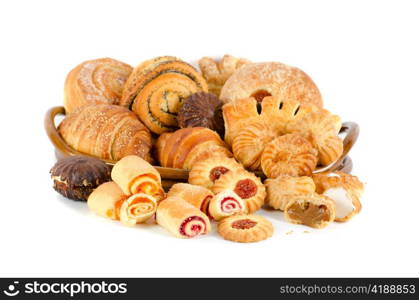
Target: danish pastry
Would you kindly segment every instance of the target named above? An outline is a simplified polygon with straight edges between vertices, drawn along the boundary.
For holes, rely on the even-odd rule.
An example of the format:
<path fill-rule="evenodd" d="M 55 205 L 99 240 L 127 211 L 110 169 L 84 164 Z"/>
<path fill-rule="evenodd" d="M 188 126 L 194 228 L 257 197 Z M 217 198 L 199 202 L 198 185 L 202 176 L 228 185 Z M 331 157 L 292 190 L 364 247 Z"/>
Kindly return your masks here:
<path fill-rule="evenodd" d="M 272 142 L 268 143 L 263 152 L 261 158 L 261 166 L 264 173 L 268 178 L 275 178 L 281 175 L 300 176 L 311 175 L 317 164 L 317 152 L 309 141 L 300 135 L 298 134 L 287 134 L 274 139 Z"/>
<path fill-rule="evenodd" d="M 218 96 L 219 96 L 222 87 L 229 77 L 237 70 L 246 64 L 250 63 L 250 61 L 246 59 L 240 58 L 236 58 L 230 55 L 226 54 L 221 60 L 217 61 L 213 58 L 209 57 L 204 57 L 200 59 L 198 63 L 202 73 L 208 84 L 209 93 L 210 92 Z"/>
<path fill-rule="evenodd" d="M 157 156 L 161 166 L 166 167 L 190 170 L 193 165 L 199 161 L 209 157 L 218 155 L 228 157 L 232 156 L 231 152 L 227 149 L 225 144 L 216 132 L 207 128 L 199 127 L 195 127 L 193 128 L 186 128 L 180 129 L 172 133 L 165 133 L 159 137 L 156 144 Z"/>
<path fill-rule="evenodd" d="M 121 105 L 131 108 L 151 131 L 157 134 L 161 134 L 168 131 L 175 131 L 178 127 L 177 114 L 184 99 L 194 93 L 202 91 L 207 92 L 208 88 L 205 79 L 190 65 L 177 58 L 169 56 L 155 58 L 144 62 L 135 68 L 129 77 L 123 89 L 121 100 Z"/>
<path fill-rule="evenodd" d="M 246 243 L 251 242 L 256 242 L 264 240 L 272 236 L 274 229 L 272 223 L 263 217 L 262 216 L 241 214 L 228 217 L 221 220 L 218 225 L 218 232 L 224 239 L 236 242 Z"/>
<path fill-rule="evenodd" d="M 118 161 L 112 169 L 111 177 L 121 188 L 126 195 L 142 193 L 155 197 L 158 201 L 164 198 L 164 192 L 161 185 L 161 178 L 159 172 L 152 166 L 149 163 L 137 156 L 127 156 Z"/>
<path fill-rule="evenodd" d="M 59 160 L 50 171 L 54 189 L 65 197 L 70 199 L 82 201 L 87 201 L 88 196 L 100 185 L 111 180 L 111 169 L 107 164 L 100 160 L 92 157 L 82 156 L 72 156 Z"/>
<path fill-rule="evenodd" d="M 157 209 L 156 217 L 157 223 L 163 227 L 174 235 L 179 238 L 192 238 L 201 235 L 207 234 L 211 229 L 211 225 L 207 216 L 191 204 L 177 197 L 171 197 L 167 198 L 160 203 Z"/>
<path fill-rule="evenodd" d="M 258 119 L 250 122 L 237 133 L 233 140 L 232 147 L 234 157 L 246 168 L 253 170 L 258 170 L 260 167 L 260 159 L 263 151 L 266 145 L 274 139 L 278 134 L 275 130 L 262 119 Z"/>
<path fill-rule="evenodd" d="M 126 64 L 111 58 L 103 58 L 99 59 L 91 60 L 82 63 L 70 71 L 65 81 L 64 94 L 64 106 L 67 114 L 72 112 L 77 108 L 89 104 L 113 104 L 118 105 L 122 94 L 123 87 L 125 83 L 132 71 L 132 67 Z"/>
<path fill-rule="evenodd" d="M 139 193 L 131 196 L 127 199 L 123 201 L 120 207 L 119 217 L 121 222 L 122 223 L 127 226 L 133 226 L 137 224 L 144 223 L 154 215 L 157 209 L 157 200 L 153 197 L 149 195 L 141 193 Z"/>
<path fill-rule="evenodd" d="M 201 210 L 203 213 L 208 214 L 208 208 L 210 201 L 215 195 L 208 189 L 200 186 L 184 183 L 175 183 L 170 189 L 166 197 L 177 197 L 191 204 L 195 207 Z"/>
<path fill-rule="evenodd" d="M 321 109 L 321 110 L 307 114 L 300 119 L 294 121 L 287 124 L 287 131 L 291 133 L 298 133 L 309 139 L 318 151 L 319 163 L 322 165 L 329 165 L 338 159 L 341 155 L 343 151 L 343 141 L 337 136 L 342 125 L 340 117 L 333 115 L 325 109 Z"/>
<path fill-rule="evenodd" d="M 64 120 L 59 124 L 58 130 L 60 134 L 69 145 L 76 150 L 99 158 L 117 161 L 123 157 L 129 155 L 137 155 L 148 161 L 151 161 L 150 151 L 152 144 L 150 131 L 138 120 L 136 115 L 124 107 L 113 105 L 100 104 L 80 107 L 66 116 Z"/>
<path fill-rule="evenodd" d="M 232 158 L 220 156 L 215 157 L 210 157 L 204 160 L 199 161 L 193 165 L 189 173 L 189 180 L 188 180 L 190 184 L 202 186 L 211 189 L 217 179 L 222 175 L 230 171 L 234 171 L 242 169 L 242 166 L 238 163 Z"/>
<path fill-rule="evenodd" d="M 205 127 L 214 130 L 222 136 L 224 135 L 224 123 L 221 108 L 223 103 L 218 98 L 218 97 L 210 93 L 200 92 L 192 95 L 185 99 L 178 113 L 178 123 L 181 128 L 194 127 Z"/>
<path fill-rule="evenodd" d="M 102 217 L 107 218 L 114 220 L 119 220 L 119 216 L 120 208 L 123 202 L 128 198 L 121 189 L 116 183 L 111 181 L 102 184 L 93 191 L 88 198 L 87 203 L 89 209 L 98 215 Z"/>
<path fill-rule="evenodd" d="M 342 222 L 346 221 L 353 217 L 355 214 L 359 213 L 362 207 L 360 199 L 364 189 L 363 183 L 355 176 L 338 171 L 333 173 L 322 173 L 313 175 L 313 179 L 316 185 L 316 191 L 330 198 L 335 202 L 336 210 L 336 214 L 335 221 Z"/>
<path fill-rule="evenodd" d="M 298 177 L 294 177 L 286 175 L 281 175 L 274 179 L 267 179 L 265 182 L 266 189 L 267 191 L 266 204 L 275 209 L 284 210 L 290 198 L 296 195 L 301 194 L 310 194 L 315 192 L 316 188 L 312 178 L 307 176 Z"/>
<path fill-rule="evenodd" d="M 235 72 L 225 83 L 221 91 L 220 96 L 221 100 L 226 103 L 238 99 L 250 97 L 254 97 L 258 102 L 262 102 L 265 96 L 273 96 L 279 99 L 292 99 L 304 103 L 310 103 L 322 107 L 322 98 L 318 89 L 309 76 L 299 69 L 277 62 L 268 62 L 264 63 L 255 63 L 247 64 Z"/>
<path fill-rule="evenodd" d="M 321 228 L 326 227 L 329 223 L 334 221 L 335 215 L 335 205 L 333 201 L 327 197 L 316 193 L 310 194 L 301 194 L 290 197 L 286 206 L 285 205 L 284 213 L 286 220 L 292 223 L 301 224 L 315 228 Z"/>
<path fill-rule="evenodd" d="M 220 176 L 215 182 L 211 190 L 216 194 L 220 193 L 226 190 L 230 190 L 234 191 L 237 195 L 245 201 L 247 208 L 247 212 L 252 213 L 261 208 L 264 202 L 266 195 L 266 190 L 260 179 L 252 173 L 242 169 L 234 172 L 228 172 Z"/>
<path fill-rule="evenodd" d="M 247 213 L 247 208 L 246 204 L 234 191 L 228 190 L 219 193 L 212 198 L 209 204 L 208 211 L 207 215 L 214 219 L 214 220 L 218 221 L 225 217 L 240 213 Z"/>

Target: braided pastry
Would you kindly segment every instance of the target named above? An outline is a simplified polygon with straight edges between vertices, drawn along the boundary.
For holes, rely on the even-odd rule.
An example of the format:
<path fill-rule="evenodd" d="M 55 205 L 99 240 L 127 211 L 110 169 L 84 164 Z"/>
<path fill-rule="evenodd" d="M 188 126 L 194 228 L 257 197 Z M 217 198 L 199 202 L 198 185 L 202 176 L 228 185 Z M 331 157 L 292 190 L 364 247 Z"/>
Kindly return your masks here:
<path fill-rule="evenodd" d="M 144 62 L 135 68 L 129 77 L 123 90 L 121 101 L 121 105 L 131 108 L 151 131 L 157 134 L 161 134 L 168 131 L 173 131 L 178 128 L 177 114 L 182 103 L 182 101 L 194 93 L 202 91 L 206 92 L 208 89 L 205 79 L 190 65 L 175 57 L 166 56 L 164 57 L 158 57 Z"/>

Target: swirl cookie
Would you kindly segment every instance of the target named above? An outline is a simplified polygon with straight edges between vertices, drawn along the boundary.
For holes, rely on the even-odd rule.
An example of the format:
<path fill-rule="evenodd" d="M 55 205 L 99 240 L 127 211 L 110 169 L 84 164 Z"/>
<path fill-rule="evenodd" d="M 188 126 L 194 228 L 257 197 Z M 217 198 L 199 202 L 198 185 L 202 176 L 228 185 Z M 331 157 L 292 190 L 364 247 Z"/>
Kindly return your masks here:
<path fill-rule="evenodd" d="M 236 214 L 243 213 L 247 213 L 247 207 L 245 202 L 234 192 L 229 190 L 224 191 L 219 193 L 212 198 L 209 204 L 208 211 L 208 215 L 212 217 L 213 219 L 217 221 L 229 216 Z"/>

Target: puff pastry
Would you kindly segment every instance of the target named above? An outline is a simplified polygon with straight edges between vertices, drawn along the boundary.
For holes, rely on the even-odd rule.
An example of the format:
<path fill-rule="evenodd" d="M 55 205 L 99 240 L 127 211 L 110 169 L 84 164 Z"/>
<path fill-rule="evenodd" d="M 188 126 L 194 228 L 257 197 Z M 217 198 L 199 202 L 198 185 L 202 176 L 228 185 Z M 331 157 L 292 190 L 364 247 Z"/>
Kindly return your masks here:
<path fill-rule="evenodd" d="M 200 186 L 184 183 L 175 183 L 170 189 L 166 197 L 178 197 L 191 204 L 195 207 L 201 210 L 203 213 L 208 214 L 208 207 L 210 202 L 214 195 L 209 189 Z"/>
<path fill-rule="evenodd" d="M 226 190 L 232 190 L 240 197 L 245 201 L 247 207 L 247 211 L 251 213 L 261 208 L 264 202 L 266 195 L 266 190 L 260 179 L 252 173 L 242 169 L 234 172 L 228 172 L 220 176 L 215 182 L 211 190 L 216 194 L 220 193 Z"/>
<path fill-rule="evenodd" d="M 163 227 L 174 235 L 179 238 L 192 238 L 201 235 L 207 234 L 211 229 L 211 225 L 207 216 L 191 204 L 177 197 L 172 196 L 167 198 L 160 203 L 157 209 L 156 217 L 157 223 Z"/>
<path fill-rule="evenodd" d="M 199 161 L 193 165 L 189 173 L 189 178 L 188 180 L 190 184 L 202 186 L 211 189 L 215 182 L 221 175 L 226 173 L 230 171 L 235 171 L 243 168 L 242 166 L 233 159 L 235 158 L 231 158 L 220 156 L 216 156 L 214 157 L 210 157 L 204 160 Z"/>
<path fill-rule="evenodd" d="M 338 136 L 342 123 L 340 117 L 336 115 L 333 115 L 325 109 L 321 109 L 321 110 L 307 114 L 300 119 L 294 121 L 287 124 L 287 131 L 291 133 L 298 133 L 309 139 L 318 151 L 319 163 L 322 165 L 329 165 L 338 159 L 341 155 L 343 151 L 343 141 Z"/>
<path fill-rule="evenodd" d="M 202 73 L 208 84 L 209 93 L 210 92 L 218 96 L 219 96 L 222 87 L 227 80 L 235 71 L 239 69 L 246 64 L 250 63 L 250 61 L 246 59 L 233 57 L 233 56 L 226 54 L 218 61 L 213 58 L 209 57 L 204 57 L 200 59 L 198 63 Z"/>
<path fill-rule="evenodd" d="M 312 178 L 307 176 L 298 177 L 294 177 L 286 175 L 281 175 L 274 179 L 267 179 L 265 182 L 266 189 L 267 191 L 266 204 L 275 209 L 284 210 L 290 198 L 296 195 L 301 194 L 310 194 L 315 192 L 316 187 Z"/>
<path fill-rule="evenodd" d="M 268 178 L 275 178 L 281 175 L 299 176 L 310 175 L 317 165 L 317 152 L 309 141 L 300 135 L 298 134 L 287 134 L 274 139 L 272 142 L 268 143 L 263 152 L 261 158 L 261 166 L 264 173 Z"/>
<path fill-rule="evenodd" d="M 221 91 L 220 98 L 226 103 L 238 99 L 250 97 L 254 97 L 257 101 L 261 102 L 266 96 L 273 96 L 282 99 L 291 99 L 296 100 L 302 103 L 311 103 L 321 107 L 322 105 L 322 98 L 318 89 L 309 76 L 299 69 L 277 62 L 266 62 L 264 63 L 255 63 L 247 64 L 235 72 L 225 83 Z"/>
<path fill-rule="evenodd" d="M 80 64 L 70 71 L 65 81 L 64 94 L 64 106 L 67 114 L 82 106 L 90 104 L 113 104 L 118 105 L 122 94 L 122 90 L 125 83 L 132 71 L 132 67 L 122 62 L 109 58 L 102 58 L 93 60 L 86 61 Z"/>
<path fill-rule="evenodd" d="M 151 131 L 157 134 L 161 134 L 168 131 L 172 131 L 178 129 L 177 114 L 181 105 L 182 101 L 194 93 L 202 91 L 207 92 L 208 88 L 205 79 L 190 65 L 177 58 L 169 56 L 155 58 L 144 62 L 135 68 L 129 77 L 123 89 L 121 100 L 121 105 L 131 108 Z"/>
<path fill-rule="evenodd" d="M 248 123 L 246 126 L 239 130 L 233 140 L 232 147 L 234 157 L 246 168 L 253 170 L 258 170 L 260 167 L 260 159 L 265 146 L 275 138 L 279 134 L 273 128 L 262 119 L 258 119 Z"/>
<path fill-rule="evenodd" d="M 329 223 L 334 221 L 335 215 L 335 205 L 333 201 L 327 197 L 316 193 L 311 194 L 301 194 L 290 197 L 286 206 L 285 205 L 284 213 L 286 220 L 292 223 L 301 224 L 315 228 L 325 228 Z"/>
<path fill-rule="evenodd" d="M 123 192 L 117 184 L 111 181 L 102 184 L 93 191 L 88 198 L 87 203 L 90 210 L 100 216 L 114 220 L 119 220 L 119 216 L 120 208 L 122 204 L 128 197 Z"/>
<path fill-rule="evenodd" d="M 360 211 L 362 207 L 360 200 L 364 189 L 363 183 L 355 176 L 338 171 L 333 173 L 322 173 L 313 175 L 313 179 L 316 185 L 316 191 L 330 198 L 335 202 L 336 210 L 336 214 L 335 221 L 344 222 L 350 219 Z"/>
<path fill-rule="evenodd" d="M 211 200 L 209 204 L 208 211 L 208 215 L 212 218 L 217 221 L 221 220 L 221 219 L 235 214 L 242 213 L 247 213 L 247 208 L 246 203 L 233 191 L 229 190 L 225 190 L 215 195 Z"/>
<path fill-rule="evenodd" d="M 241 214 L 228 217 L 221 220 L 218 225 L 218 232 L 224 239 L 236 242 L 248 243 L 249 242 L 256 242 L 264 240 L 272 236 L 274 229 L 272 224 L 268 220 L 261 216 Z"/>
<path fill-rule="evenodd" d="M 112 170 L 111 175 L 112 179 L 118 184 L 126 195 L 130 195 L 139 193 L 143 193 L 155 197 L 158 201 L 164 198 L 164 192 L 162 188 L 160 175 L 156 169 L 144 160 L 137 156 L 126 156 L 115 164 Z"/>
<path fill-rule="evenodd" d="M 119 217 L 121 222 L 122 223 L 127 226 L 133 226 L 137 224 L 143 223 L 152 217 L 153 217 L 157 209 L 157 200 L 153 197 L 149 195 L 143 193 L 139 193 L 131 196 L 127 199 L 123 201 L 120 207 Z"/>
<path fill-rule="evenodd" d="M 159 137 L 156 144 L 157 156 L 161 166 L 172 168 L 178 168 L 190 170 L 193 165 L 199 161 L 215 155 L 229 157 L 233 156 L 227 148 L 225 144 L 217 133 L 207 128 L 199 127 L 195 127 L 193 128 L 183 128 L 171 133 L 165 133 Z"/>
<path fill-rule="evenodd" d="M 148 161 L 151 161 L 150 151 L 152 144 L 150 131 L 138 120 L 136 115 L 127 109 L 116 105 L 99 104 L 97 105 L 89 105 L 81 107 L 66 116 L 60 124 L 58 128 L 59 133 L 70 146 L 78 151 L 104 159 L 112 160 L 116 161 L 127 155 L 137 155 Z"/>

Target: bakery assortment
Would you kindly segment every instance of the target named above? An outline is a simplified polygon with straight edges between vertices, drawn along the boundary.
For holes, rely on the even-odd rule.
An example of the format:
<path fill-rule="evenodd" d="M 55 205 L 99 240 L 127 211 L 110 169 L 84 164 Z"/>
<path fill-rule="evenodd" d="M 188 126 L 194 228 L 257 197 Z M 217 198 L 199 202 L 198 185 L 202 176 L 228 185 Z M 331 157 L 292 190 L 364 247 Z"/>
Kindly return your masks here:
<path fill-rule="evenodd" d="M 111 180 L 111 168 L 99 159 L 83 156 L 73 156 L 61 159 L 54 165 L 50 171 L 51 177 L 53 181 L 53 188 L 65 197 L 73 200 L 86 201 L 90 194 L 100 185 Z"/>
<path fill-rule="evenodd" d="M 178 238 L 191 238 L 209 234 L 212 224 L 217 222 L 217 233 L 226 240 L 244 243 L 261 241 L 271 237 L 274 230 L 272 223 L 256 213 L 264 206 L 282 212 L 287 222 L 321 229 L 334 222 L 346 222 L 361 211 L 360 199 L 364 189 L 362 182 L 355 176 L 341 172 L 320 172 L 321 167 L 339 163 L 349 150 L 339 135 L 342 127 L 341 119 L 324 108 L 320 91 L 310 77 L 300 69 L 277 62 L 252 62 L 246 59 L 225 55 L 219 59 L 204 57 L 198 61 L 199 70 L 181 59 L 171 56 L 163 56 L 144 61 L 134 68 L 126 64 L 110 58 L 91 60 L 82 63 L 70 71 L 65 82 L 64 104 L 66 115 L 58 127 L 58 132 L 64 142 L 77 153 L 86 154 L 60 159 L 50 171 L 55 190 L 67 198 L 86 201 L 90 210 L 99 216 L 116 221 L 131 227 L 145 222 L 157 224 Z M 169 172 L 176 174 L 169 178 Z"/>
<path fill-rule="evenodd" d="M 64 106 L 67 114 L 82 106 L 90 104 L 112 104 L 119 105 L 124 85 L 132 71 L 132 67 L 122 62 L 109 58 L 103 58 L 83 62 L 70 71 L 65 81 L 64 94 Z"/>

